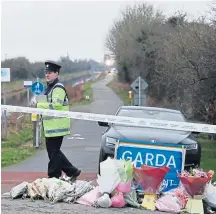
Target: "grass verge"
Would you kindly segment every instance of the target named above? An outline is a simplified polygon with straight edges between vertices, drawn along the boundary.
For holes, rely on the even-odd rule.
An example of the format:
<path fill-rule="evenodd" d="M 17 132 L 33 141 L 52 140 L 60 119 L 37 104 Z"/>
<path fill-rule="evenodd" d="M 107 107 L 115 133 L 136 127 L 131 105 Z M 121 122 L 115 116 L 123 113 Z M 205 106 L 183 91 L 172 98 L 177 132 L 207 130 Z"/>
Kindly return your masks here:
<path fill-rule="evenodd" d="M 213 140 L 209 140 L 207 135 L 202 133 L 201 133 L 198 138 L 198 142 L 201 143 L 202 150 L 201 159 L 201 167 L 205 170 L 207 171 L 210 170 L 210 169 L 215 171 L 215 174 L 213 180 L 216 180 L 216 141 Z M 106 85 L 109 87 L 120 97 L 124 104 L 125 105 L 130 105 L 130 101 L 128 97 L 128 91 L 118 87 L 118 84 L 116 84 L 117 80 L 116 78 Z"/>
<path fill-rule="evenodd" d="M 202 151 L 201 158 L 201 167 L 205 170 L 207 171 L 211 169 L 215 171 L 215 174 L 213 180 L 216 180 L 216 141 L 214 140 L 210 140 L 206 139 L 198 138 L 198 142 L 202 143 L 201 144 Z"/>
<path fill-rule="evenodd" d="M 2 141 L 1 150 L 1 163 L 2 167 L 5 167 L 10 165 L 15 164 L 25 159 L 30 156 L 36 152 L 36 150 L 32 145 L 32 138 L 33 140 L 32 134 L 32 130 L 31 123 L 28 121 L 22 129 L 17 133 L 10 131 L 8 135 L 8 139 L 6 141 Z"/>
<path fill-rule="evenodd" d="M 112 81 L 107 84 L 107 86 L 111 88 L 121 99 L 123 101 L 124 105 L 131 105 L 131 100 L 129 98 L 128 90 L 124 90 L 126 89 L 120 87 L 116 84 L 114 84 L 118 81 L 117 80 L 115 77 Z"/>

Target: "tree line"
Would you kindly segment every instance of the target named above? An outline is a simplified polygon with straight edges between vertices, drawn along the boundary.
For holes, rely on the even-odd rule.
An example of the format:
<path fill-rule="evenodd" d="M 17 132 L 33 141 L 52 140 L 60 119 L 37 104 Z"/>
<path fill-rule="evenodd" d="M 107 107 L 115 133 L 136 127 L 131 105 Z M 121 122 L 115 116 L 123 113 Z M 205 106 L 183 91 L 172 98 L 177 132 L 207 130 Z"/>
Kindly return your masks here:
<path fill-rule="evenodd" d="M 11 81 L 22 80 L 26 80 L 32 78 L 38 77 L 40 78 L 44 78 L 44 69 L 45 67 L 44 62 L 40 62 L 40 61 L 32 63 L 25 57 L 19 57 L 15 58 L 7 59 L 1 62 L 2 69 L 3 68 L 10 68 L 11 72 Z M 62 66 L 61 70 L 61 74 L 68 74 L 76 72 L 85 71 L 99 71 L 103 70 L 103 64 L 95 61 L 93 60 L 76 60 L 78 59 L 73 60 L 68 56 L 64 57 L 60 57 L 58 61 L 49 60 Z"/>
<path fill-rule="evenodd" d="M 201 17 L 194 20 L 189 20 L 186 14 L 176 13 L 168 18 L 160 11 L 155 10 L 151 4 L 141 3 L 133 6 L 128 6 L 121 14 L 120 18 L 114 22 L 107 36 L 106 43 L 107 48 L 115 55 L 115 62 L 118 70 L 119 80 L 123 82 L 132 83 L 139 75 L 148 82 L 149 86 L 146 93 L 161 106 L 173 108 L 181 110 L 188 118 L 195 118 L 201 120 L 206 120 L 209 105 L 216 101 L 216 8 L 214 3 L 210 9 L 211 15 L 211 20 Z"/>

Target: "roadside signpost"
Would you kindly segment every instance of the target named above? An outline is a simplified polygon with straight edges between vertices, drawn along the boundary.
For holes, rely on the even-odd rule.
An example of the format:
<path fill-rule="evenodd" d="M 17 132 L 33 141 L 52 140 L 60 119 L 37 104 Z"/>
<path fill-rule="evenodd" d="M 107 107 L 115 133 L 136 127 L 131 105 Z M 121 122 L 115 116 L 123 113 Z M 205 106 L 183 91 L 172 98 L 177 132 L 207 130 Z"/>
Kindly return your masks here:
<path fill-rule="evenodd" d="M 1 82 L 10 82 L 11 80 L 10 75 L 11 77 L 10 72 L 10 68 L 1 68 Z"/>
<path fill-rule="evenodd" d="M 1 68 L 1 78 L 2 88 L 3 100 L 3 104 L 6 105 L 6 97 L 5 84 L 6 82 L 10 82 L 11 81 L 10 68 Z M 3 113 L 3 134 L 2 132 L 3 139 L 7 139 L 7 115 L 5 110 Z"/>
<path fill-rule="evenodd" d="M 30 102 L 30 89 L 32 85 L 32 81 L 24 81 L 24 88 L 27 88 L 27 106 L 29 106 Z"/>
<path fill-rule="evenodd" d="M 3 99 L 3 104 L 6 105 L 6 99 L 5 84 L 6 82 L 10 82 L 11 81 L 10 68 L 1 68 L 1 81 L 2 85 Z"/>
<path fill-rule="evenodd" d="M 139 76 L 131 85 L 131 87 L 134 91 L 135 92 L 134 97 L 134 105 L 139 106 L 137 105 L 141 106 L 145 106 L 146 104 L 146 96 L 144 92 L 148 87 L 148 85 L 146 81 L 144 80 Z"/>
<path fill-rule="evenodd" d="M 32 114 L 33 130 L 34 139 L 33 140 L 33 145 L 37 146 L 35 147 L 37 148 L 39 147 L 41 139 L 40 140 L 41 132 L 40 119 L 37 115 L 38 114 Z M 36 95 L 37 96 L 42 94 L 44 90 L 44 86 L 42 82 L 39 81 L 39 78 L 37 78 L 37 81 L 32 83 L 31 88 L 32 93 Z"/>
<path fill-rule="evenodd" d="M 134 105 L 141 106 L 146 106 L 147 104 L 146 98 L 147 99 L 145 94 L 142 94 L 140 95 L 136 93 L 134 93 L 134 98 L 133 96 L 134 101 Z"/>

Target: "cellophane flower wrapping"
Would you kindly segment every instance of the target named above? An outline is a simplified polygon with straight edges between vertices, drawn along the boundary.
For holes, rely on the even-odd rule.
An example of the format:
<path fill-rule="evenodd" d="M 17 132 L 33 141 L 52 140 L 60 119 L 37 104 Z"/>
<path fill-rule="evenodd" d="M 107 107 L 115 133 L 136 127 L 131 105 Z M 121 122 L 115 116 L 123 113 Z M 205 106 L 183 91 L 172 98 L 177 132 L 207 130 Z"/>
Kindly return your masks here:
<path fill-rule="evenodd" d="M 216 183 L 214 184 L 211 182 L 209 182 L 206 187 L 204 195 L 205 197 L 204 196 L 204 201 L 212 208 L 216 209 Z"/>
<path fill-rule="evenodd" d="M 119 192 L 118 192 L 114 194 L 115 195 L 111 197 L 112 205 L 110 206 L 117 208 L 121 208 L 125 206 L 126 204 L 123 193 Z"/>
<path fill-rule="evenodd" d="M 135 168 L 135 166 L 133 170 L 134 172 L 134 178 L 138 184 L 142 187 L 144 192 L 147 194 L 156 194 L 165 176 L 169 170 L 170 168 L 165 166 L 163 167 L 157 168 L 159 167 L 153 167 L 145 165 L 142 165 L 141 168 Z"/>
<path fill-rule="evenodd" d="M 101 193 L 99 191 L 99 186 L 96 187 L 92 190 L 86 193 L 77 200 L 76 203 L 82 204 L 84 205 L 91 206 L 95 203 L 93 202 L 96 201 L 101 195 Z"/>
<path fill-rule="evenodd" d="M 188 200 L 189 195 L 188 194 L 183 186 L 184 185 L 180 185 L 180 186 L 174 189 L 171 189 L 170 191 L 163 193 L 166 195 L 172 195 L 176 197 L 180 200 L 182 205 L 181 209 L 185 208 L 186 205 Z"/>
<path fill-rule="evenodd" d="M 121 181 L 116 188 L 117 191 L 124 193 L 130 192 L 131 188 L 131 184 L 133 179 L 133 166 L 132 162 L 128 160 L 129 161 L 124 160 L 120 160 L 119 162 L 118 160 L 118 170 L 120 177 Z"/>
<path fill-rule="evenodd" d="M 157 200 L 155 204 L 157 209 L 160 211 L 174 214 L 180 213 L 182 209 L 183 205 L 182 203 L 183 203 L 177 196 L 169 194 L 167 194 L 163 196 Z"/>
<path fill-rule="evenodd" d="M 186 204 L 187 204 L 188 198 L 180 188 L 179 188 L 175 190 L 174 189 L 174 194 L 182 203 L 181 202 L 182 206 L 181 209 L 185 208 Z"/>
<path fill-rule="evenodd" d="M 120 176 L 121 180 L 121 182 L 131 181 L 133 178 L 133 165 L 131 161 L 127 160 L 128 161 L 124 160 L 121 160 L 123 165 L 121 166 L 124 166 L 118 169 L 119 171 Z"/>
<path fill-rule="evenodd" d="M 206 185 L 212 178 L 214 173 L 213 171 L 205 172 L 201 169 L 193 169 L 189 171 L 184 171 L 180 174 L 178 176 L 182 184 L 189 196 L 193 198 L 196 195 L 203 195 L 205 191 Z"/>
<path fill-rule="evenodd" d="M 116 160 L 109 157 L 106 160 L 100 163 L 100 175 L 97 175 L 97 182 L 100 188 L 100 192 L 103 194 L 104 193 L 111 193 L 117 186 L 120 183 L 121 179 L 119 174 L 118 167 L 116 163 Z"/>

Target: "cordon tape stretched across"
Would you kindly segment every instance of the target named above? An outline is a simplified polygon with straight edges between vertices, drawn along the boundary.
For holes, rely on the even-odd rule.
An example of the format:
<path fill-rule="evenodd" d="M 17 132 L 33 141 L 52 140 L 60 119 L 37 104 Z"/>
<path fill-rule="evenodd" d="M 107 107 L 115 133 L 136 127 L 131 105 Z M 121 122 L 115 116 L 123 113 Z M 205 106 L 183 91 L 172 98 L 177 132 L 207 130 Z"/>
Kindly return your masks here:
<path fill-rule="evenodd" d="M 66 117 L 74 119 L 78 119 L 81 120 L 106 122 L 111 123 L 131 126 L 146 127 L 164 129 L 172 130 L 187 131 L 191 131 L 207 133 L 216 133 L 216 125 L 202 124 L 185 122 L 169 121 L 151 119 L 139 118 L 128 117 L 111 115 L 99 114 L 88 113 L 78 112 L 63 111 L 43 109 L 27 107 L 17 106 L 5 105 L 1 105 L 1 108 L 3 112 L 5 110 L 9 112 L 31 113 L 35 114 L 51 116 L 56 117 Z"/>

